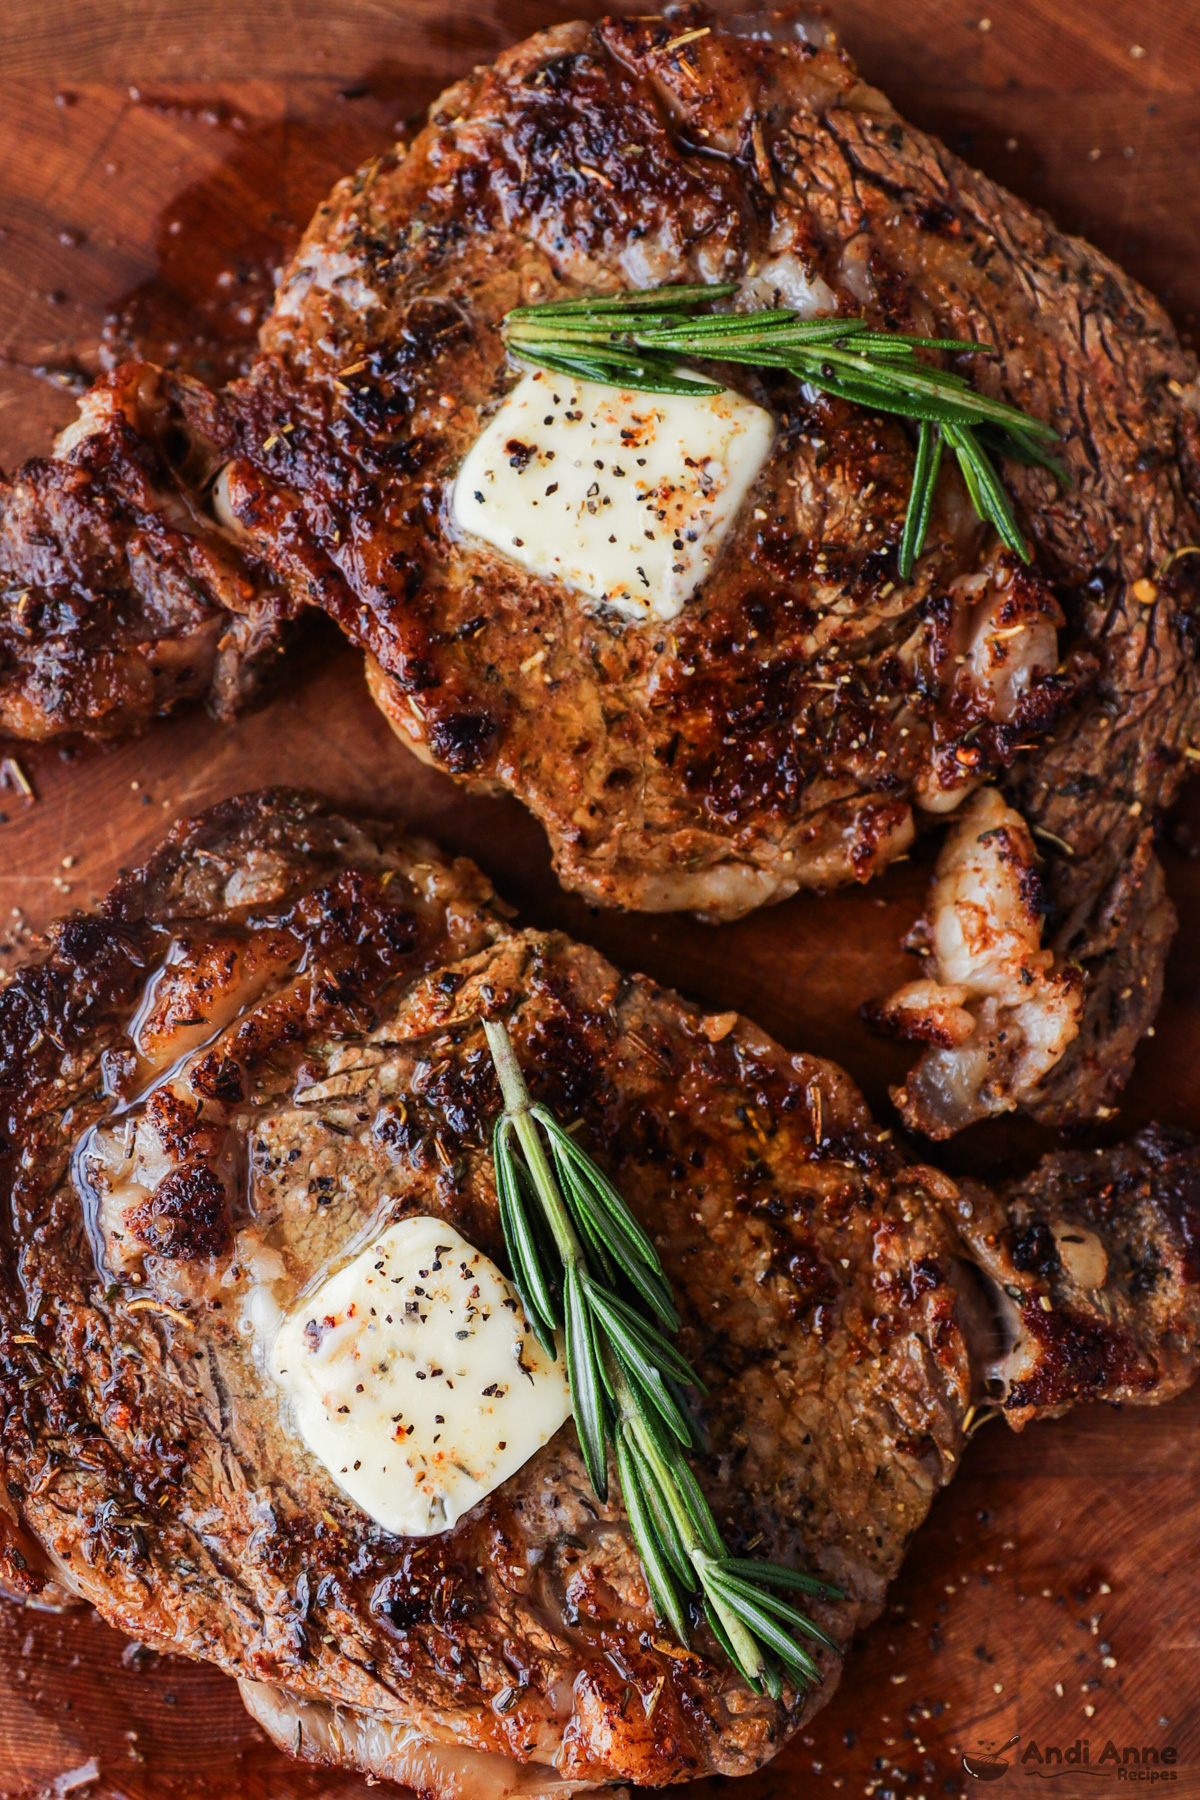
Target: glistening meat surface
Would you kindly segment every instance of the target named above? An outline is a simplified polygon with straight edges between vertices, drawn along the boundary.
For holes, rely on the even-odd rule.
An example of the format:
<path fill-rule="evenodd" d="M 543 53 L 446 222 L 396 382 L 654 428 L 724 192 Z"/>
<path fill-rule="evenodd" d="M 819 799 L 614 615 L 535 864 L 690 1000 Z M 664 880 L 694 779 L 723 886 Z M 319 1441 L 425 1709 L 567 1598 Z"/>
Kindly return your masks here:
<path fill-rule="evenodd" d="M 1175 921 L 1152 845 L 1154 815 L 1176 793 L 1197 726 L 1194 627 L 1196 512 L 1196 369 L 1160 308 L 1118 269 L 909 126 L 857 74 L 828 31 L 776 13 L 722 25 L 699 11 L 559 27 L 519 45 L 442 96 L 410 152 L 386 151 L 336 188 L 284 276 L 253 373 L 215 400 L 132 365 L 87 402 L 89 433 L 20 472 L 0 498 L 0 718 L 16 734 L 120 730 L 205 691 L 224 709 L 245 696 L 288 611 L 320 605 L 367 651 L 374 694 L 408 747 L 469 782 L 512 789 L 546 824 L 562 879 L 604 903 L 730 917 L 806 886 L 866 878 L 910 845 L 915 815 L 951 811 L 981 778 L 999 779 L 1047 857 L 1048 948 L 1086 975 L 1079 1036 L 1024 1102 L 1050 1120 L 1084 1119 L 1115 1096 L 1160 999 L 1162 963 Z M 726 372 L 776 419 L 775 447 L 709 579 L 670 626 L 635 625 L 454 530 L 448 495 L 464 454 L 514 381 L 497 328 L 512 304 L 585 291 L 728 277 L 739 299 L 988 342 L 998 353 L 963 365 L 988 390 L 1059 429 L 1069 482 L 1007 463 L 1002 471 L 1036 558 L 1027 570 L 980 528 L 956 474 L 943 470 L 927 550 L 910 584 L 898 581 L 895 557 L 914 459 L 907 427 L 769 376 Z"/>
<path fill-rule="evenodd" d="M 134 363 L 98 382 L 56 442 L 54 457 L 28 462 L 8 483 L 0 476 L 0 732 L 34 740 L 75 731 L 102 738 L 127 734 L 186 700 L 205 699 L 219 716 L 230 717 L 252 698 L 278 652 L 291 603 L 264 565 L 245 554 L 205 509 L 204 490 L 215 469 L 223 427 L 219 402 L 197 382 Z"/>
<path fill-rule="evenodd" d="M 1196 1353 L 1200 1162 L 1191 1144 L 1150 1133 L 1118 1153 L 1051 1160 L 1029 1181 L 1000 1196 L 904 1161 L 839 1069 L 781 1049 L 748 1022 L 711 1017 L 560 935 L 513 931 L 475 868 L 305 796 L 271 793 L 229 802 L 177 827 L 148 865 L 118 885 L 99 915 L 64 921 L 0 995 L 0 1090 L 7 1206 L 0 1300 L 6 1510 L 0 1516 L 5 1581 L 31 1593 L 52 1576 L 144 1642 L 207 1658 L 248 1682 L 252 1708 L 293 1750 L 415 1780 L 438 1794 L 559 1793 L 622 1779 L 651 1784 L 758 1767 L 828 1695 L 853 1631 L 876 1613 L 911 1535 L 959 1461 L 970 1406 L 998 1405 L 1014 1423 L 1094 1397 L 1139 1404 L 1167 1398 L 1190 1380 Z M 700 1623 L 686 1652 L 654 1620 L 618 1497 L 594 1501 L 571 1425 L 441 1537 L 397 1539 L 371 1523 L 289 1431 L 260 1349 L 276 1312 L 378 1226 L 419 1212 L 444 1218 L 486 1253 L 502 1256 L 488 1142 L 499 1100 L 479 1021 L 505 1017 L 535 1094 L 580 1130 L 656 1240 L 685 1318 L 681 1343 L 710 1390 L 702 1412 L 712 1446 L 697 1472 L 731 1545 L 824 1574 L 846 1593 L 814 1610 L 837 1644 L 818 1691 L 777 1704 L 742 1687 Z"/>

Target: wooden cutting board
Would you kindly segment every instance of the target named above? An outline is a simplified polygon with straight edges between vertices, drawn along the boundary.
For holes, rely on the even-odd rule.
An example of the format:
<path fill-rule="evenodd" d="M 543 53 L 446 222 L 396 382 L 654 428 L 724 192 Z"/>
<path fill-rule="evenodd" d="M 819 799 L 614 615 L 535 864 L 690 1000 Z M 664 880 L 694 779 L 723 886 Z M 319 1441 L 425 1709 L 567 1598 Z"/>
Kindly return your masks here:
<path fill-rule="evenodd" d="M 4 0 L 0 8 L 0 463 L 41 452 L 74 409 L 70 385 L 95 367 L 106 316 L 110 343 L 142 343 L 218 377 L 251 339 L 276 263 L 333 180 L 394 136 L 453 77 L 539 25 L 601 9 L 587 0 L 238 0 Z M 1041 1765 L 1067 1796 L 1115 1784 L 1103 1746 L 1177 1748 L 1175 1792 L 1200 1795 L 1200 1601 L 1195 1558 L 1200 1402 L 1189 1397 L 1161 1411 L 1085 1411 L 1018 1436 L 989 1424 L 918 1539 L 884 1616 L 853 1650 L 832 1705 L 739 1799 L 928 1800 L 973 1789 L 961 1752 L 1021 1734 L 1016 1751 L 1087 1742 L 1090 1765 Z M 865 891 L 801 899 L 718 931 L 684 919 L 599 915 L 557 890 L 539 829 L 512 803 L 468 798 L 404 754 L 369 703 L 356 657 L 319 627 L 293 654 L 282 689 L 262 711 L 225 730 L 198 713 L 165 723 L 134 745 L 16 750 L 34 798 L 0 787 L 0 967 L 55 913 L 90 903 L 183 812 L 262 782 L 310 783 L 346 802 L 400 816 L 482 863 L 528 922 L 558 925 L 717 1008 L 739 1006 L 782 1040 L 842 1061 L 881 1111 L 906 1059 L 859 1024 L 858 1005 L 892 986 L 910 966 L 898 945 L 928 881 L 929 849 Z M 1186 337 L 1200 308 L 1200 42 L 1188 0 L 909 0 L 844 0 L 836 19 L 859 64 L 913 120 L 1113 254 L 1163 295 Z M 97 1800 L 362 1800 L 364 1782 L 297 1769 L 266 1746 L 223 1675 L 132 1647 L 86 1612 L 55 1617 L 0 1604 L 0 1798 L 86 1794 Z M 1194 797 L 1168 822 L 1164 856 L 1182 922 L 1162 1014 L 1109 1138 L 1152 1118 L 1200 1126 L 1200 805 Z M 940 1160 L 979 1173 L 1017 1169 L 1054 1140 L 1026 1125 L 998 1124 L 964 1135 Z M 1040 1765 L 1014 1761 L 1003 1781 L 1026 1789 Z"/>

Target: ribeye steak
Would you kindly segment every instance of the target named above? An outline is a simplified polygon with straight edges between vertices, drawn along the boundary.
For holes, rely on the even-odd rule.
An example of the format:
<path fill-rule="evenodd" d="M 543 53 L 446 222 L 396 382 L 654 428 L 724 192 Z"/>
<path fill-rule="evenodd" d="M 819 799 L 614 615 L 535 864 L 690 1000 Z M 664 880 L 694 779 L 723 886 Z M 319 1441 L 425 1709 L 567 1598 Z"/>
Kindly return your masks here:
<path fill-rule="evenodd" d="M 980 778 L 995 777 L 1035 830 L 1045 863 L 1048 944 L 1087 976 L 1081 1032 L 1031 1103 L 1047 1118 L 1086 1118 L 1118 1089 L 1157 1003 L 1173 917 L 1151 841 L 1156 810 L 1175 795 L 1197 725 L 1194 596 L 1200 565 L 1176 553 L 1197 540 L 1197 368 L 1156 303 L 1112 264 L 906 124 L 859 76 L 826 27 L 775 12 L 722 23 L 695 10 L 558 27 L 513 49 L 442 96 L 411 150 L 389 149 L 337 187 L 284 275 L 251 376 L 205 402 L 192 385 L 132 364 L 107 377 L 53 460 L 28 464 L 0 494 L 3 617 L 0 718 L 15 733 L 119 730 L 210 684 L 222 707 L 246 691 L 286 612 L 323 606 L 368 653 L 375 695 L 409 747 L 466 780 L 511 788 L 546 824 L 563 880 L 605 903 L 731 916 L 805 886 L 865 878 L 910 844 L 914 818 L 951 810 Z M 1069 483 L 1011 463 L 1002 470 L 1036 557 L 1026 569 L 979 526 L 957 474 L 943 470 L 927 550 L 909 584 L 897 579 L 896 549 L 913 468 L 913 439 L 903 424 L 747 370 L 724 373 L 775 417 L 775 446 L 709 578 L 669 626 L 631 622 L 454 529 L 448 495 L 464 454 L 515 380 L 498 328 L 512 304 L 588 291 L 723 278 L 740 283 L 737 302 L 864 315 L 880 326 L 985 340 L 997 354 L 964 362 L 977 382 L 1061 431 Z"/>
<path fill-rule="evenodd" d="M 735 1678 L 700 1621 L 687 1652 L 654 1619 L 615 1485 L 607 1505 L 592 1496 L 571 1425 L 441 1536 L 401 1539 L 374 1525 L 290 1431 L 259 1340 L 263 1321 L 382 1226 L 419 1213 L 446 1220 L 482 1251 L 502 1257 L 488 1139 L 499 1101 L 480 1016 L 505 1018 L 535 1093 L 581 1131 L 655 1238 L 685 1318 L 681 1342 L 708 1387 L 700 1477 L 731 1544 L 825 1574 L 846 1596 L 814 1607 L 839 1648 L 877 1611 L 912 1533 L 960 1459 L 971 1406 L 998 1407 L 1013 1426 L 1088 1398 L 1153 1403 L 1188 1383 L 1197 1354 L 1200 1157 L 1192 1144 L 1151 1130 L 1121 1151 L 1051 1157 L 1031 1179 L 1001 1194 L 906 1162 L 835 1066 L 782 1050 L 748 1022 L 702 1012 L 562 936 L 511 929 L 480 873 L 386 827 L 343 818 L 315 798 L 276 792 L 227 802 L 177 827 L 149 863 L 117 885 L 99 914 L 65 919 L 0 992 L 0 1115 L 5 1193 L 0 1288 L 0 1389 L 4 1405 L 0 1551 L 9 1588 L 69 1587 L 141 1641 L 208 1659 L 244 1680 L 250 1706 L 290 1750 L 410 1781 L 431 1794 L 558 1794 L 624 1779 L 651 1784 L 752 1769 L 773 1755 L 836 1682 L 840 1657 L 823 1655 L 823 1687 L 776 1705 Z"/>
<path fill-rule="evenodd" d="M 0 731 L 33 740 L 71 731 L 109 738 L 138 728 L 184 700 L 205 697 L 218 716 L 231 716 L 257 692 L 262 674 L 278 649 L 291 602 L 266 568 L 233 543 L 204 507 L 203 492 L 216 467 L 220 406 L 202 385 L 143 363 L 96 385 L 81 403 L 79 418 L 58 437 L 54 458 L 32 460 L 0 488 Z"/>

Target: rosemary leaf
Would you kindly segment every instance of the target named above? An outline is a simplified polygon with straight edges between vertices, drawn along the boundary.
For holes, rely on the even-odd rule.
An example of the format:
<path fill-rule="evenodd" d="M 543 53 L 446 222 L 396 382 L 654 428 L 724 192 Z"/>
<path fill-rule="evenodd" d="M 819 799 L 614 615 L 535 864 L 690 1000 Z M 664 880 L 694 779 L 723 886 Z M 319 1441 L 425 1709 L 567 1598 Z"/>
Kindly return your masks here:
<path fill-rule="evenodd" d="M 623 1200 L 600 1170 L 544 1108 L 532 1107 L 531 1114 L 546 1131 L 557 1173 L 578 1222 L 587 1216 L 592 1230 L 607 1234 L 606 1251 L 663 1324 L 670 1330 L 679 1330 L 680 1321 L 653 1244 L 629 1212 Z M 689 1372 L 680 1379 L 691 1379 Z"/>
<path fill-rule="evenodd" d="M 737 283 L 717 283 L 673 286 L 639 290 L 624 290 L 611 295 L 586 296 L 560 301 L 542 302 L 514 309 L 507 315 L 508 319 L 541 318 L 570 315 L 580 312 L 614 312 L 622 314 L 643 309 L 652 310 L 661 308 L 666 293 L 674 306 L 684 307 L 730 297 L 737 291 Z"/>
<path fill-rule="evenodd" d="M 583 1241 L 589 1266 L 597 1268 L 605 1277 L 609 1285 L 615 1285 L 619 1269 L 624 1272 L 619 1258 L 614 1256 L 594 1210 L 581 1202 L 579 1196 L 565 1189 L 564 1193 L 571 1218 Z M 556 1172 L 561 1177 L 561 1171 L 556 1168 Z"/>
<path fill-rule="evenodd" d="M 619 353 L 605 351 L 603 359 L 539 350 L 522 351 L 533 361 L 551 371 L 603 384 L 629 387 L 640 391 L 694 395 L 710 395 L 720 391 L 719 384 L 694 376 L 676 374 L 670 366 L 644 357 L 619 357 Z"/>
<path fill-rule="evenodd" d="M 1008 499 L 990 458 L 979 444 L 972 431 L 959 426 L 948 426 L 945 435 L 955 453 L 972 501 L 980 517 L 992 524 L 1007 547 L 1014 550 L 1026 564 L 1031 560 L 1030 551 L 1016 524 Z"/>
<path fill-rule="evenodd" d="M 673 1472 L 687 1511 L 700 1537 L 706 1554 L 711 1557 L 723 1558 L 726 1552 L 710 1508 L 690 1468 L 682 1458 L 678 1456 Z"/>
<path fill-rule="evenodd" d="M 660 1463 L 670 1469 L 686 1436 L 678 1430 L 678 1421 L 665 1419 L 657 1403 L 657 1396 L 651 1392 L 614 1346 L 616 1364 L 630 1398 L 632 1409 L 636 1412 L 645 1450 L 654 1452 Z"/>
<path fill-rule="evenodd" d="M 833 1583 L 784 1566 L 736 1558 L 725 1558 L 723 1566 L 729 1574 L 743 1576 L 763 1585 L 795 1589 L 822 1597 L 844 1598 L 843 1592 Z"/>
<path fill-rule="evenodd" d="M 730 1661 L 735 1667 L 739 1666 L 739 1659 L 735 1652 L 730 1638 L 717 1610 L 706 1593 L 703 1602 L 704 1610 L 711 1630 L 718 1643 Z M 781 1697 L 776 1693 L 775 1698 Z M 758 1685 L 757 1678 L 754 1685 Z"/>
<path fill-rule="evenodd" d="M 708 1589 L 715 1598 L 722 1600 L 759 1640 L 773 1650 L 788 1669 L 798 1668 L 807 1680 L 819 1679 L 819 1670 L 811 1656 L 796 1644 L 777 1620 L 766 1598 L 748 1586 L 744 1592 L 722 1579 L 719 1573 L 714 1572 L 709 1577 Z"/>
<path fill-rule="evenodd" d="M 933 502 L 942 450 L 942 433 L 931 422 L 924 420 L 920 423 L 917 456 L 897 565 L 900 577 L 906 581 L 911 577 L 913 566 L 923 549 Z"/>
<path fill-rule="evenodd" d="M 994 454 L 1045 467 L 1061 481 L 1066 477 L 1049 450 L 1059 439 L 1054 428 L 1008 403 L 976 391 L 962 374 L 918 359 L 917 350 L 972 356 L 995 354 L 990 345 L 968 340 L 919 337 L 873 330 L 863 318 L 803 318 L 785 307 L 716 312 L 706 309 L 736 294 L 736 283 L 656 288 L 513 308 L 502 323 L 508 346 L 514 357 L 572 377 L 646 392 L 704 395 L 720 391 L 720 381 L 677 365 L 682 356 L 787 373 L 810 388 L 920 425 L 917 464 L 898 557 L 900 578 L 909 580 L 926 538 L 943 439 L 952 447 L 975 511 L 1026 562 L 1030 556 L 992 458 Z"/>
<path fill-rule="evenodd" d="M 658 1257 L 652 1241 L 633 1216 L 619 1193 L 595 1163 L 546 1108 L 536 1105 L 531 1107 L 531 1114 L 543 1127 L 551 1141 L 553 1153 L 567 1162 L 606 1208 L 606 1216 L 611 1227 L 649 1267 L 661 1271 Z"/>
<path fill-rule="evenodd" d="M 703 1394 L 706 1390 L 686 1359 L 654 1326 L 613 1293 L 604 1291 L 598 1284 L 588 1283 L 588 1292 L 593 1304 L 610 1322 L 610 1332 L 618 1329 L 632 1340 L 641 1354 L 653 1359 L 657 1367 L 680 1382 L 694 1387 Z"/>
<path fill-rule="evenodd" d="M 553 1297 L 544 1273 L 538 1246 L 524 1203 L 519 1175 L 499 1140 L 512 1130 L 511 1122 L 502 1116 L 495 1127 L 493 1153 L 501 1221 L 513 1266 L 514 1278 L 527 1313 L 543 1346 L 553 1358 L 556 1354 L 553 1334 L 559 1322 Z"/>
<path fill-rule="evenodd" d="M 717 1571 L 723 1589 L 759 1605 L 793 1630 L 799 1630 L 830 1648 L 834 1647 L 828 1638 L 807 1616 L 772 1592 L 764 1592 L 756 1585 L 730 1574 L 727 1560 L 723 1560 Z"/>
<path fill-rule="evenodd" d="M 986 421 L 975 428 L 978 441 L 993 456 L 1005 457 L 1026 465 L 1043 467 L 1054 476 L 1059 485 L 1065 488 L 1070 485 L 1069 473 L 1060 460 L 1048 454 L 1043 446 L 1014 427 L 999 428 Z"/>
<path fill-rule="evenodd" d="M 576 1266 L 568 1265 L 566 1272 L 565 1300 L 568 1378 L 576 1427 L 589 1479 L 599 1499 L 607 1499 L 607 1459 L 605 1447 L 604 1384 L 590 1317 L 582 1294 L 580 1274 Z"/>
<path fill-rule="evenodd" d="M 697 1414 L 692 1405 L 690 1397 L 684 1385 L 669 1374 L 665 1378 L 667 1387 L 673 1395 L 679 1408 L 681 1415 L 689 1427 L 691 1435 L 689 1449 L 696 1454 L 710 1454 L 711 1447 Z M 702 1394 L 708 1391 L 697 1382 L 693 1383 Z"/>
<path fill-rule="evenodd" d="M 573 1415 L 588 1477 L 601 1500 L 607 1497 L 607 1450 L 612 1447 L 629 1525 L 654 1608 L 683 1644 L 688 1643 L 688 1601 L 699 1601 L 720 1649 L 750 1686 L 780 1698 L 784 1670 L 799 1690 L 820 1679 L 819 1667 L 795 1634 L 831 1645 L 821 1629 L 778 1591 L 787 1589 L 829 1597 L 838 1591 L 815 1577 L 743 1558 L 731 1558 L 686 1455 L 704 1446 L 687 1390 L 702 1391 L 694 1371 L 660 1327 L 676 1330 L 680 1322 L 658 1254 L 613 1184 L 544 1106 L 533 1106 L 508 1033 L 497 1021 L 483 1023 L 505 1102 L 492 1139 L 501 1225 L 518 1289 L 534 1327 L 556 1320 L 559 1287 Z M 556 1262 L 562 1274 L 551 1277 L 546 1266 Z"/>
<path fill-rule="evenodd" d="M 669 1623 L 679 1641 L 686 1646 L 689 1642 L 687 1625 L 676 1584 L 677 1579 L 686 1590 L 690 1582 L 690 1568 L 676 1538 L 669 1550 L 652 1507 L 643 1471 L 638 1464 L 631 1434 L 622 1429 L 617 1436 L 616 1448 L 618 1471 L 631 1528 L 656 1609 Z"/>
<path fill-rule="evenodd" d="M 652 1513 L 658 1541 L 677 1578 L 686 1592 L 694 1584 L 694 1571 L 670 1511 L 670 1506 L 661 1489 L 655 1467 L 641 1452 L 635 1435 L 627 1424 L 623 1424 L 618 1435 L 631 1467 L 621 1473 L 623 1495 L 628 1493 L 627 1479 L 641 1490 Z"/>

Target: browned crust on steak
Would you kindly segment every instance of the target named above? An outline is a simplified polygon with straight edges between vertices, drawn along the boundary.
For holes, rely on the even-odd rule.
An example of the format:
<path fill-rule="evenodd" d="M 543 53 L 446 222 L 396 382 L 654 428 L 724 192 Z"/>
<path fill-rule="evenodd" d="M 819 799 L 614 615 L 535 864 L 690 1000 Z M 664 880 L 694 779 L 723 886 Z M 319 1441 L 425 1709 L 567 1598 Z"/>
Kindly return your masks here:
<path fill-rule="evenodd" d="M 387 151 L 337 186 L 285 274 L 252 374 L 213 402 L 145 367 L 118 371 L 125 425 L 15 478 L 0 529 L 0 722 L 20 733 L 123 730 L 186 695 L 207 690 L 221 709 L 250 688 L 287 607 L 322 606 L 374 660 L 373 688 L 405 744 L 464 780 L 514 790 L 546 824 L 562 879 L 605 903 L 729 917 L 809 885 L 867 878 L 910 844 L 914 804 L 992 777 L 1043 836 L 1053 949 L 1087 976 L 1085 1025 L 1035 1105 L 1047 1121 L 1084 1119 L 1112 1100 L 1155 1005 L 1171 918 L 1144 832 L 1177 791 L 1196 732 L 1195 561 L 1173 554 L 1197 538 L 1197 371 L 1158 305 L 1116 267 L 902 121 L 822 29 L 764 14 L 749 38 L 697 10 L 561 26 L 523 42 L 443 95 L 409 153 Z M 730 377 L 776 413 L 776 448 L 711 579 L 670 628 L 631 627 L 453 535 L 444 503 L 462 454 L 511 381 L 498 326 L 513 302 L 560 293 L 729 275 L 760 301 L 794 281 L 882 326 L 987 340 L 997 354 L 968 364 L 979 384 L 1059 428 L 1070 482 L 1008 463 L 1003 471 L 1037 558 L 1017 571 L 973 518 L 956 475 L 943 472 L 927 551 L 910 585 L 895 580 L 895 556 L 914 455 L 905 426 L 745 370 Z M 1007 586 L 1014 617 L 1059 623 L 1059 654 L 1004 718 L 961 663 L 967 580 L 980 572 Z M 169 522 L 159 488 L 178 501 L 224 456 L 219 529 Z M 165 457 L 161 404 L 144 419 L 129 395 L 166 394 L 180 454 Z M 708 34 L 676 44 L 687 19 L 706 22 Z M 148 456 L 162 480 L 146 492 Z"/>
<path fill-rule="evenodd" d="M 1150 1126 L 1127 1144 L 1105 1151 L 1062 1153 L 1045 1158 L 1028 1178 L 1006 1184 L 994 1196 L 972 1182 L 955 1205 L 965 1243 L 1011 1302 L 1021 1343 L 1009 1366 L 1003 1405 L 1008 1422 L 1018 1428 L 1036 1416 L 1065 1410 L 1074 1403 L 1098 1397 L 1127 1404 L 1162 1401 L 1191 1383 L 1195 1369 L 1200 1327 L 1200 1154 L 1191 1134 Z"/>
<path fill-rule="evenodd" d="M 76 731 L 103 738 L 128 733 L 185 700 L 207 699 L 219 715 L 230 716 L 252 698 L 281 646 L 281 628 L 291 604 L 262 564 L 244 555 L 203 510 L 199 492 L 219 451 L 220 406 L 198 383 L 134 363 L 102 378 L 83 402 L 80 419 L 62 434 L 56 456 L 27 463 L 8 483 L 0 479 L 0 733 L 37 739 Z"/>
<path fill-rule="evenodd" d="M 1070 861 L 1051 852 L 1049 879 L 1058 927 L 1046 935 L 1057 959 L 1077 962 L 1085 975 L 1084 1006 L 1079 1039 L 1042 1082 L 1036 1099 L 1026 1109 L 1045 1124 L 1069 1124 L 1108 1114 L 1132 1073 L 1137 1044 L 1155 1020 L 1162 1000 L 1166 959 L 1179 922 L 1154 845 L 1154 829 L 1145 827 L 1126 844 L 1122 828 L 1122 855 L 1093 860 L 1090 876 L 1081 880 Z"/>
<path fill-rule="evenodd" d="M 580 1127 L 658 1243 L 685 1318 L 681 1341 L 709 1389 L 700 1477 L 731 1544 L 827 1573 L 848 1596 L 814 1609 L 841 1648 L 873 1613 L 933 1495 L 957 1467 L 968 1405 L 987 1396 L 976 1262 L 988 1296 L 1007 1282 L 1012 1255 L 970 1235 L 990 1218 L 999 1244 L 1009 1216 L 980 1189 L 972 1204 L 935 1169 L 906 1166 L 847 1078 L 830 1064 L 785 1052 L 744 1020 L 712 1040 L 698 1010 L 561 936 L 506 927 L 478 873 L 382 826 L 342 818 L 314 798 L 275 792 L 230 802 L 180 826 L 145 867 L 119 884 L 99 916 L 65 921 L 0 993 L 0 1128 L 8 1203 L 0 1278 L 0 1372 L 5 1480 L 19 1528 L 40 1541 L 60 1577 L 142 1640 L 205 1657 L 241 1676 L 410 1725 L 424 1738 L 554 1764 L 570 1780 L 658 1783 L 757 1767 L 829 1693 L 841 1656 L 823 1658 L 824 1686 L 778 1706 L 744 1690 L 699 1624 L 687 1654 L 654 1621 L 618 1498 L 594 1502 L 571 1426 L 440 1538 L 399 1540 L 373 1526 L 284 1427 L 276 1395 L 237 1322 L 256 1281 L 284 1307 L 360 1231 L 415 1211 L 443 1215 L 486 1252 L 502 1255 L 488 1145 L 498 1097 L 479 1016 L 505 1015 L 536 1095 Z M 1180 1144 L 1110 1192 L 1077 1201 L 1069 1168 L 1043 1180 L 1042 1216 L 1086 1212 L 1114 1270 L 1126 1268 L 1153 1227 L 1163 1248 L 1160 1290 L 1127 1279 L 1097 1300 L 1136 1351 L 1074 1379 L 1017 1396 L 1013 1418 L 1078 1397 L 1155 1398 L 1182 1385 L 1195 1358 L 1195 1258 L 1171 1247 L 1194 1229 L 1195 1148 Z M 171 1195 L 169 1242 L 122 1244 L 119 1268 L 95 1202 L 91 1127 L 156 1134 L 193 1185 Z M 1089 1322 L 1078 1296 L 1050 1284 L 1048 1324 Z"/>

